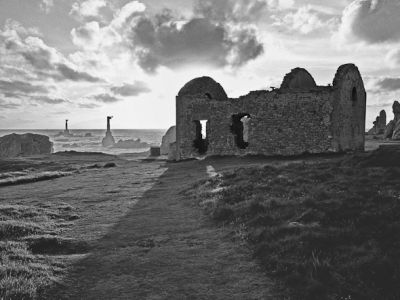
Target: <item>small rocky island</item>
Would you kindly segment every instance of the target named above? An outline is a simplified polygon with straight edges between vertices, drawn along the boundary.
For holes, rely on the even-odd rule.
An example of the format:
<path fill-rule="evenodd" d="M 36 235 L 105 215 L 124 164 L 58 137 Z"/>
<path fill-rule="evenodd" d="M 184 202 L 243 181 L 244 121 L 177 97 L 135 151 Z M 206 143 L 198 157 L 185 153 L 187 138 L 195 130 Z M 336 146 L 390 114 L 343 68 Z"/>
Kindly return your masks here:
<path fill-rule="evenodd" d="M 142 142 L 140 138 L 136 139 L 120 140 L 116 143 L 111 131 L 111 129 L 110 120 L 114 117 L 110 116 L 107 116 L 107 129 L 106 134 L 102 141 L 103 148 L 104 147 L 110 147 L 124 149 L 138 149 L 149 148 L 151 145 L 145 142 Z"/>

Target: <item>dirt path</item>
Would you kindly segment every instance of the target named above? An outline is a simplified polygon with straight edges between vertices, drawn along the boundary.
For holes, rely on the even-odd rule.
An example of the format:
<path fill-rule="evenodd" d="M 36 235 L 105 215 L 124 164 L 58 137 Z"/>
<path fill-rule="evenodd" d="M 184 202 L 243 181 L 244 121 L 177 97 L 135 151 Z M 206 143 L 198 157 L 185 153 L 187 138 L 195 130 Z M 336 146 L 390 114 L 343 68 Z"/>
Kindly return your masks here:
<path fill-rule="evenodd" d="M 48 299 L 277 299 L 271 292 L 272 283 L 268 279 L 258 268 L 247 249 L 233 241 L 228 228 L 218 228 L 205 217 L 201 209 L 180 191 L 200 179 L 230 168 L 257 162 L 235 161 L 235 163 L 222 160 L 215 163 L 195 161 L 175 164 L 169 164 L 162 162 L 117 162 L 117 168 L 94 170 L 54 180 L 24 185 L 1 188 L 0 203 L 9 203 L 31 205 L 66 203 L 72 206 L 80 217 L 70 229 L 63 233 L 64 236 L 87 241 L 90 245 L 90 252 L 60 258 L 70 263 L 66 275 L 49 294 Z"/>
<path fill-rule="evenodd" d="M 271 284 L 252 261 L 249 253 L 245 248 L 234 244 L 227 235 L 228 230 L 216 227 L 205 219 L 200 209 L 178 192 L 183 187 L 201 177 L 207 176 L 207 166 L 200 163 L 190 162 L 182 164 L 171 164 L 155 185 L 143 195 L 139 202 L 102 238 L 96 242 L 92 252 L 75 263 L 64 283 L 66 288 L 56 290 L 50 298 L 77 299 L 269 299 L 271 294 L 269 288 Z M 125 176 L 129 176 L 129 168 L 125 168 Z"/>

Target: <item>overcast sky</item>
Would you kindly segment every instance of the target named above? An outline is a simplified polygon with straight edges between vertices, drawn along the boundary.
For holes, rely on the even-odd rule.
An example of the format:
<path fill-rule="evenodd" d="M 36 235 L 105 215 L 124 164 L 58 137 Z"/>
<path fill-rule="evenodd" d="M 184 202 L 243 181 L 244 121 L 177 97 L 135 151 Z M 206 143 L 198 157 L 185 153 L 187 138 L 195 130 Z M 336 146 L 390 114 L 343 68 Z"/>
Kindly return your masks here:
<path fill-rule="evenodd" d="M 221 83 L 230 97 L 237 97 L 253 90 L 279 87 L 284 75 L 296 67 L 303 67 L 309 70 L 319 85 L 331 83 L 338 66 L 344 63 L 354 63 L 359 67 L 368 91 L 367 110 L 367 129 L 382 108 L 392 117 L 391 106 L 394 100 L 400 100 L 400 0 L 394 0 L 185 0 L 146 0 L 138 1 L 116 0 L 109 1 L 101 0 L 74 1 L 68 0 L 0 0 L 0 128 L 63 128 L 64 119 L 70 119 L 70 128 L 104 128 L 106 115 L 114 115 L 113 128 L 166 128 L 175 123 L 175 96 L 185 83 L 195 77 L 207 75 Z"/>

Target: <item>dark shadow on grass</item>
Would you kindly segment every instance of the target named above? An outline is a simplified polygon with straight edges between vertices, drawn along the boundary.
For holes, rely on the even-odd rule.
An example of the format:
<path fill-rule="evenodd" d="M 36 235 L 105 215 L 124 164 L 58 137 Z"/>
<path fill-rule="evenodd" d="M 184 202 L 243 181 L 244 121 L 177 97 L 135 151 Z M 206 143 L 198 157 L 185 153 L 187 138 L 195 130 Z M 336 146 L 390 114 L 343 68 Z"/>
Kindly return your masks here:
<path fill-rule="evenodd" d="M 137 204 L 130 209 L 100 240 L 94 242 L 91 252 L 72 266 L 67 276 L 42 297 L 48 299 L 98 299 L 102 298 L 125 299 L 187 299 L 229 299 L 232 295 L 241 300 L 252 294 L 249 299 L 266 299 L 264 294 L 270 281 L 262 276 L 260 283 L 252 279 L 254 267 L 247 271 L 246 262 L 237 257 L 251 257 L 248 252 L 237 254 L 231 245 L 225 251 L 234 251 L 223 255 L 218 254 L 222 243 L 221 233 L 215 234 L 218 229 L 213 222 L 209 221 L 197 204 L 183 195 L 180 191 L 190 186 L 199 180 L 209 178 L 205 168 L 212 163 L 217 172 L 236 165 L 240 167 L 249 163 L 255 165 L 263 163 L 265 159 L 256 158 L 235 159 L 237 158 L 221 159 L 214 158 L 206 161 L 189 161 L 181 163 L 168 163 L 166 172 L 158 178 L 154 186 L 144 193 Z M 242 276 L 242 272 L 248 271 L 249 275 Z M 218 262 L 213 255 L 220 255 Z"/>

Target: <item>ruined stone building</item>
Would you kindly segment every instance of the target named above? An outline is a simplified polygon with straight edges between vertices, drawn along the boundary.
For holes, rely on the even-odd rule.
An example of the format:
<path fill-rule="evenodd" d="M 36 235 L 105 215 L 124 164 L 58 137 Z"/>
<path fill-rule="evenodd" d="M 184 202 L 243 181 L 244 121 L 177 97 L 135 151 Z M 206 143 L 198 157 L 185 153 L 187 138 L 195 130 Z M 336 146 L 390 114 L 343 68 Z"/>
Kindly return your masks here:
<path fill-rule="evenodd" d="M 305 153 L 322 153 L 364 149 L 365 118 L 366 108 L 366 94 L 362 78 L 357 67 L 351 63 L 338 67 L 332 86 L 317 86 L 313 78 L 305 69 L 297 68 L 285 76 L 279 89 L 254 91 L 235 99 L 229 98 L 220 84 L 208 77 L 197 78 L 187 83 L 179 92 L 176 99 L 176 159 L 180 160 L 205 155 L 231 155 L 258 154 L 271 156 L 278 155 L 297 155 Z"/>

